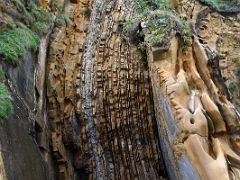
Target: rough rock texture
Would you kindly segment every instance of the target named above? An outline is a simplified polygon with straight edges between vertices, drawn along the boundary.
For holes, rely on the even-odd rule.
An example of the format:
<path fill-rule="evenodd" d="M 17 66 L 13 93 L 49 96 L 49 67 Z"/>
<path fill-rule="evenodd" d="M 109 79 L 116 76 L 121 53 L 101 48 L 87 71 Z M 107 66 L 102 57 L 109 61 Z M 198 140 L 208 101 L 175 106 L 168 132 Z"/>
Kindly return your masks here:
<path fill-rule="evenodd" d="M 88 0 L 82 1 L 75 5 L 71 4 L 68 9 L 73 19 L 73 22 L 70 27 L 60 29 L 53 34 L 54 39 L 51 45 L 49 56 L 48 71 L 48 93 L 49 109 L 48 113 L 51 126 L 53 150 L 58 170 L 58 177 L 61 179 L 70 179 L 74 178 L 85 179 L 103 179 L 101 177 L 113 179 L 158 179 L 164 176 L 164 165 L 162 161 L 161 152 L 157 132 L 157 127 L 154 114 L 152 94 L 148 72 L 138 61 L 139 57 L 133 53 L 134 49 L 130 47 L 128 42 L 122 39 L 119 30 L 119 21 L 121 17 L 131 17 L 132 4 L 127 1 L 111 1 L 110 3 L 98 1 L 93 4 Z M 92 13 L 90 17 L 89 11 Z"/>
<path fill-rule="evenodd" d="M 224 16 L 215 12 L 195 1 L 172 1 L 172 5 L 176 7 L 179 15 L 183 18 L 190 17 L 193 38 L 187 51 L 182 51 L 182 40 L 176 35 L 171 40 L 169 49 L 148 46 L 147 53 L 148 66 L 140 63 L 140 59 L 145 59 L 129 42 L 120 36 L 121 24 L 119 20 L 123 17 L 130 19 L 133 15 L 132 1 L 92 2 L 88 0 L 76 2 L 67 7 L 73 22 L 69 28 L 55 29 L 49 55 L 48 72 L 48 82 L 49 120 L 51 127 L 53 151 L 57 166 L 59 178 L 70 179 L 74 177 L 90 179 L 102 178 L 119 179 L 147 178 L 154 179 L 164 176 L 164 163 L 169 179 L 237 179 L 239 163 L 238 149 L 239 115 L 237 108 L 231 102 L 231 97 L 226 80 L 233 81 L 228 73 L 233 70 L 230 66 L 227 72 L 223 69 L 224 58 L 233 67 L 239 56 L 231 57 L 229 52 L 238 50 L 238 36 L 232 32 L 238 33 L 237 15 L 229 16 Z M 147 27 L 144 31 L 147 43 Z M 228 56 L 223 56 L 224 52 L 228 52 Z M 234 101 L 237 106 L 237 100 L 236 95 Z"/>
<path fill-rule="evenodd" d="M 233 24 L 233 21 L 239 18 L 236 14 L 231 17 L 225 17 L 210 10 L 195 1 L 181 1 L 177 9 L 180 16 L 189 17 L 193 28 L 193 34 L 191 46 L 184 53 L 182 50 L 182 41 L 178 36 L 172 37 L 170 49 L 161 50 L 161 48 L 151 47 L 148 48 L 148 59 L 154 92 L 155 108 L 158 115 L 163 135 L 167 141 L 167 145 L 162 145 L 163 149 L 168 149 L 169 165 L 176 163 L 177 168 L 176 176 L 181 179 L 239 179 L 239 165 L 240 159 L 238 147 L 239 131 L 239 123 L 240 117 L 236 106 L 230 102 L 230 96 L 225 81 L 227 77 L 229 82 L 235 78 L 228 75 L 233 73 L 234 67 L 240 56 L 234 55 L 235 59 L 232 58 L 231 54 L 238 50 L 239 46 L 239 40 L 237 33 L 238 22 Z M 230 67 L 226 70 L 222 69 L 224 61 Z M 190 171 L 183 169 L 184 165 Z M 147 27 L 143 32 L 148 33 Z M 225 52 L 229 55 L 221 55 Z M 191 171 L 192 166 L 195 170 Z M 171 178 L 176 179 L 173 175 Z M 171 169 L 166 165 L 167 169 Z"/>
<path fill-rule="evenodd" d="M 7 82 L 8 88 L 12 95 L 13 111 L 8 118 L 2 119 L 0 127 L 1 131 L 0 136 L 1 171 L 0 179 L 24 179 L 28 180 L 37 179 L 41 180 L 48 179 L 54 179 L 54 173 L 49 146 L 49 140 L 47 136 L 47 127 L 46 116 L 44 116 L 44 111 L 46 111 L 45 102 L 41 101 L 47 96 L 43 94 L 45 87 L 45 74 L 44 69 L 46 68 L 44 60 L 46 59 L 47 41 L 42 40 L 39 50 L 39 55 L 30 49 L 27 52 L 23 58 L 19 60 L 19 65 L 8 64 L 1 56 L 0 59 L 0 63 L 6 73 Z M 25 23 L 25 18 L 14 7 L 10 5 L 10 1 L 0 1 L 0 31 L 7 30 L 17 22 Z"/>
<path fill-rule="evenodd" d="M 35 56 L 30 51 L 23 60 L 23 62 L 20 66 L 16 67 L 7 66 L 5 69 L 7 69 L 7 73 L 8 81 L 10 88 L 14 104 L 14 109 L 12 114 L 6 119 L 1 119 L 0 134 L 0 145 L 2 164 L 3 168 L 5 172 L 5 177 L 1 177 L 1 179 L 7 179 L 11 180 L 16 179 L 21 179 L 32 180 L 33 176 L 37 180 L 42 180 L 47 178 L 47 175 L 45 171 L 45 165 L 39 149 L 37 144 L 35 140 L 31 135 L 34 131 L 34 97 L 35 91 L 34 76 L 36 64 L 35 63 Z"/>
<path fill-rule="evenodd" d="M 239 91 L 240 79 L 238 72 L 240 68 L 240 41 L 239 36 L 240 16 L 233 11 L 215 12 L 197 1 L 189 0 L 171 0 L 170 2 L 176 9 L 176 14 L 183 19 L 189 19 L 192 36 L 188 49 L 183 51 L 183 41 L 177 33 L 168 38 L 170 47 L 147 46 L 146 51 L 140 51 L 128 40 L 136 38 L 136 33 L 129 38 L 124 37 L 121 31 L 123 27 L 123 19 L 129 20 L 136 16 L 134 9 L 134 0 L 105 0 L 60 0 L 60 5 L 72 21 L 68 27 L 57 27 L 45 37 L 41 41 L 38 57 L 29 50 L 22 62 L 17 68 L 2 63 L 7 74 L 8 83 L 14 103 L 14 111 L 9 117 L 0 122 L 0 179 L 24 179 L 28 180 L 58 179 L 62 180 L 95 179 L 180 179 L 189 180 L 208 179 L 212 180 L 221 179 L 239 179 L 240 169 L 240 146 L 239 142 L 240 118 L 239 112 L 240 108 Z M 23 15 L 0 1 L 0 18 L 1 22 L 23 21 Z M 148 42 L 148 27 L 140 28 L 143 21 L 137 27 L 146 35 L 143 41 Z M 51 0 L 40 0 L 40 5 L 50 10 Z M 7 28 L 7 23 L 0 23 L 0 31 Z M 58 14 L 56 9 L 52 14 Z"/>

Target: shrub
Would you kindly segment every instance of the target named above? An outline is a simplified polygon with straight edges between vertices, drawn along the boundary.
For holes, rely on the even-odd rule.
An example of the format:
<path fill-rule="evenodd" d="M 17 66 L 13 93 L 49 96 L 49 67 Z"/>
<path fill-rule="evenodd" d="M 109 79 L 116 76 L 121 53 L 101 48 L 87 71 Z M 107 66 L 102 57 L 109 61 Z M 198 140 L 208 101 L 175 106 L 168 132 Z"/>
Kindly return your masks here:
<path fill-rule="evenodd" d="M 0 118 L 6 118 L 8 114 L 12 111 L 13 107 L 12 108 L 11 96 L 6 87 L 3 83 L 0 83 Z"/>
<path fill-rule="evenodd" d="M 234 83 L 230 83 L 228 87 L 228 88 L 230 92 L 230 93 L 234 93 L 237 89 L 237 87 Z"/>
<path fill-rule="evenodd" d="M 38 48 L 39 44 L 39 38 L 36 33 L 32 32 L 31 30 L 26 27 L 18 27 L 18 28 L 2 31 L 0 31 L 0 54 L 3 58 L 9 62 L 16 64 L 20 63 L 20 59 L 24 56 L 28 49 L 33 49 L 35 52 Z"/>

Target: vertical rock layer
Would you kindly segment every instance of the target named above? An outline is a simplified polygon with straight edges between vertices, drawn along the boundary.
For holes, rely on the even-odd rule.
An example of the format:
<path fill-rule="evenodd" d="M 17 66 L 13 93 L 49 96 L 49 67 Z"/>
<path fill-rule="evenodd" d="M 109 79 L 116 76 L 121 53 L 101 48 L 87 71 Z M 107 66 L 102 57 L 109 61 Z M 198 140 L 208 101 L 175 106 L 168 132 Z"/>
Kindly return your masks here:
<path fill-rule="evenodd" d="M 49 121 L 51 125 L 53 151 L 58 170 L 58 176 L 64 179 L 70 179 L 74 177 L 90 179 L 102 179 L 102 177 L 109 179 L 158 179 L 165 175 L 157 132 L 157 128 L 154 110 L 152 93 L 148 71 L 140 62 L 140 56 L 135 53 L 129 42 L 121 37 L 120 30 L 120 18 L 125 17 L 130 18 L 133 14 L 133 2 L 125 1 L 100 2 L 81 1 L 68 7 L 70 13 L 73 19 L 72 25 L 65 29 L 61 29 L 56 32 L 50 50 L 48 68 L 48 79 Z"/>

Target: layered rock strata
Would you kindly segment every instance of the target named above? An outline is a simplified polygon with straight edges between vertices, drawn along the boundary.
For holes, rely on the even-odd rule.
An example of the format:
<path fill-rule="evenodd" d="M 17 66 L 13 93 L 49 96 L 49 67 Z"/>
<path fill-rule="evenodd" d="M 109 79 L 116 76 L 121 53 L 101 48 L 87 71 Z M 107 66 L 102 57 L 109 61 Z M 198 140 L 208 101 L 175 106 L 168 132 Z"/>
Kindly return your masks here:
<path fill-rule="evenodd" d="M 73 21 L 70 27 L 64 29 L 60 29 L 52 36 L 55 36 L 50 48 L 48 67 L 48 113 L 51 129 L 52 147 L 57 166 L 57 172 L 60 179 L 84 178 L 89 179 L 158 179 L 165 176 L 164 168 L 157 131 L 157 127 L 153 103 L 152 90 L 148 70 L 139 62 L 140 56 L 134 52 L 134 48 L 130 46 L 129 42 L 123 39 L 120 32 L 120 20 L 123 17 L 131 18 L 133 11 L 132 2 L 126 1 L 113 1 L 109 2 L 93 1 L 81 1 L 76 4 L 71 4 L 68 8 Z"/>

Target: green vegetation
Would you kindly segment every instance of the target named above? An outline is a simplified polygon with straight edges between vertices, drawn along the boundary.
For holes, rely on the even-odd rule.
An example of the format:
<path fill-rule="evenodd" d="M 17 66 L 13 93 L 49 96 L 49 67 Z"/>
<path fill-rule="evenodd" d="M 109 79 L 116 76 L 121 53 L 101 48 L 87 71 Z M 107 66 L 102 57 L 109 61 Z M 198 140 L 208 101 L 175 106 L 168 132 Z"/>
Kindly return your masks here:
<path fill-rule="evenodd" d="M 12 8 L 17 10 L 18 12 L 22 14 L 25 19 L 25 21 L 28 25 L 29 24 L 34 21 L 34 18 L 32 17 L 30 13 L 25 7 L 22 1 L 20 0 L 6 0 L 6 1 L 11 8 L 12 6 Z"/>
<path fill-rule="evenodd" d="M 138 13 L 142 13 L 146 11 L 144 10 L 147 10 L 149 7 L 148 3 L 144 0 L 135 0 L 135 9 L 136 9 Z"/>
<path fill-rule="evenodd" d="M 0 68 L 0 81 L 1 83 L 4 79 L 5 81 L 5 74 L 2 68 Z"/>
<path fill-rule="evenodd" d="M 152 10 L 162 9 L 163 10 L 170 10 L 172 9 L 170 4 L 168 0 L 135 0 L 135 8 L 138 13 L 144 13 L 145 11 Z"/>
<path fill-rule="evenodd" d="M 69 26 L 71 22 L 70 18 L 66 15 L 66 14 L 63 13 L 59 14 L 55 21 L 55 25 L 56 27 Z"/>
<path fill-rule="evenodd" d="M 201 1 L 214 9 L 219 11 L 220 10 L 226 10 L 230 8 L 231 7 L 236 6 L 240 6 L 240 0 L 203 0 Z"/>
<path fill-rule="evenodd" d="M 171 12 L 161 11 L 155 11 L 155 12 L 148 16 L 146 21 L 148 25 L 147 25 L 151 35 L 152 35 L 150 39 L 150 45 L 155 46 L 163 46 L 169 43 L 169 38 L 171 38 L 171 35 L 174 30 L 179 33 L 181 37 L 183 40 L 184 47 L 186 48 L 190 40 L 190 34 L 188 26 L 188 22 L 180 19 Z"/>
<path fill-rule="evenodd" d="M 0 31 L 0 57 L 1 57 L 8 62 L 15 64 L 18 64 L 28 50 L 31 49 L 35 51 L 38 49 L 39 43 L 39 38 L 45 35 L 49 30 L 50 25 L 53 23 L 53 17 L 51 13 L 45 9 L 35 4 L 32 0 L 28 1 L 26 8 L 23 0 L 5 0 L 4 3 L 16 10 L 23 15 L 24 19 L 21 23 L 17 22 L 14 24 L 9 24 L 7 30 Z M 21 24 L 25 22 L 25 25 Z"/>
<path fill-rule="evenodd" d="M 30 14 L 31 12 L 32 18 L 33 16 L 35 20 L 36 21 L 31 24 L 31 29 L 37 33 L 37 34 L 41 36 L 46 35 L 49 29 L 49 25 L 53 23 L 53 17 L 51 13 L 50 13 L 45 9 L 37 6 L 36 4 L 32 3 L 29 6 Z"/>
<path fill-rule="evenodd" d="M 32 25 L 32 30 L 38 34 L 38 35 L 43 36 L 43 35 L 48 33 L 49 27 L 46 23 L 37 21 L 38 22 L 34 22 Z"/>
<path fill-rule="evenodd" d="M 35 17 L 35 20 L 43 23 L 49 24 L 53 22 L 53 17 L 51 13 L 45 9 L 36 5 L 35 3 L 31 3 L 29 6 L 30 12 L 33 17 Z"/>
<path fill-rule="evenodd" d="M 6 118 L 7 116 L 12 110 L 11 96 L 6 87 L 3 83 L 0 83 L 0 118 Z"/>
<path fill-rule="evenodd" d="M 230 93 L 234 93 L 237 89 L 237 87 L 234 83 L 230 83 L 228 87 L 228 88 L 230 92 Z"/>
<path fill-rule="evenodd" d="M 132 28 L 133 24 L 133 22 L 129 20 L 126 19 L 126 17 L 121 17 L 119 21 L 119 24 L 121 24 L 121 31 L 120 32 L 122 36 L 123 34 L 123 36 L 127 34 L 130 29 Z"/>
<path fill-rule="evenodd" d="M 6 0 L 6 3 L 14 9 L 15 9 L 24 16 L 24 23 L 31 29 L 37 33 L 41 36 L 45 34 L 43 33 L 46 33 L 46 27 L 50 26 L 48 25 L 52 23 L 53 23 L 53 17 L 51 13 L 45 9 L 35 4 L 34 1 L 28 1 L 26 8 L 22 0 Z"/>
<path fill-rule="evenodd" d="M 60 11 L 61 7 L 61 3 L 60 5 L 59 0 L 51 0 L 50 5 L 51 10 L 56 11 Z"/>
<path fill-rule="evenodd" d="M 6 118 L 9 113 L 11 112 L 13 107 L 12 108 L 11 96 L 8 90 L 4 84 L 5 78 L 5 74 L 1 67 L 0 70 L 0 118 Z"/>
<path fill-rule="evenodd" d="M 32 49 L 36 51 L 38 49 L 39 43 L 39 38 L 36 33 L 32 32 L 31 30 L 26 27 L 22 26 L 24 27 L 16 27 L 18 28 L 2 31 L 0 31 L 0 54 L 5 60 L 14 64 L 18 64 L 19 63 L 21 58 L 24 56 L 28 49 Z"/>
<path fill-rule="evenodd" d="M 174 33 L 173 32 L 179 34 L 182 39 L 183 44 L 182 47 L 183 51 L 187 49 L 191 39 L 188 21 L 185 20 L 178 17 L 167 0 L 135 0 L 135 8 L 138 13 L 138 16 L 133 18 L 131 21 L 124 19 L 122 27 L 122 34 L 124 35 L 135 34 L 129 31 L 136 31 L 134 25 L 144 22 L 148 32 L 148 44 L 152 46 L 166 47 L 170 44 L 170 39 Z M 142 41 L 139 45 L 139 49 L 146 47 L 146 43 Z M 138 31 L 138 38 L 144 39 L 144 35 L 142 32 Z"/>

